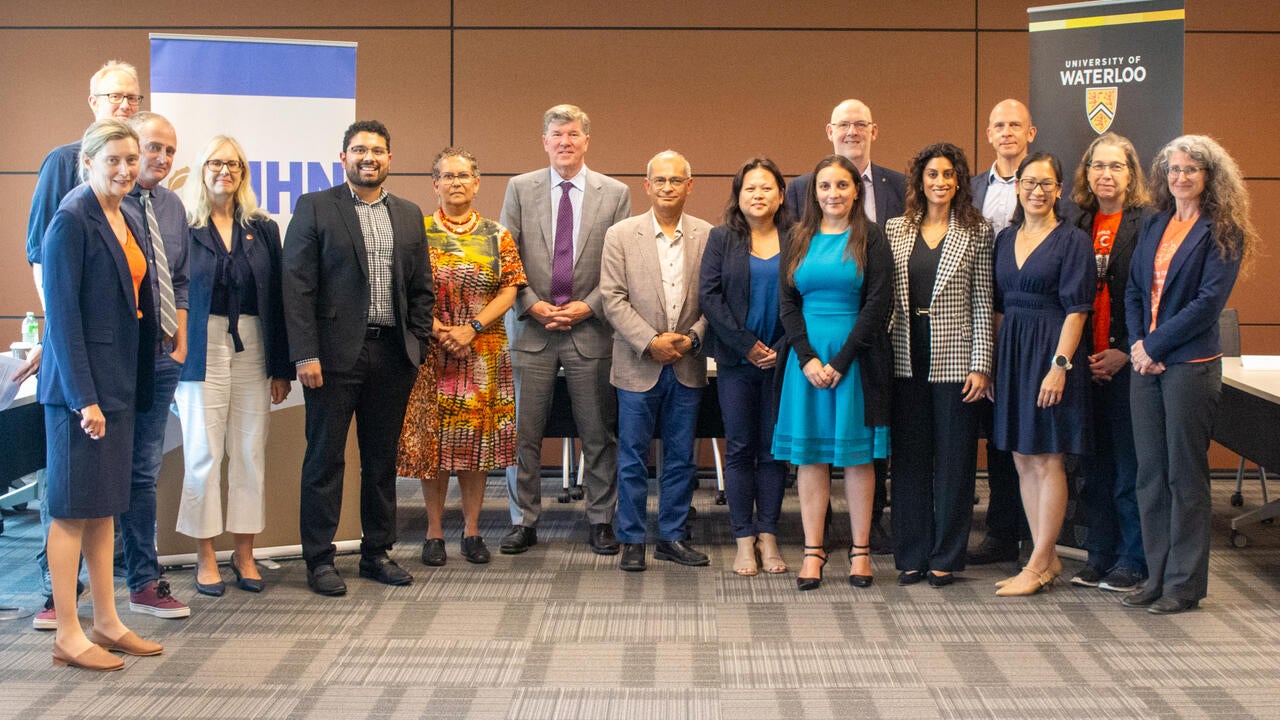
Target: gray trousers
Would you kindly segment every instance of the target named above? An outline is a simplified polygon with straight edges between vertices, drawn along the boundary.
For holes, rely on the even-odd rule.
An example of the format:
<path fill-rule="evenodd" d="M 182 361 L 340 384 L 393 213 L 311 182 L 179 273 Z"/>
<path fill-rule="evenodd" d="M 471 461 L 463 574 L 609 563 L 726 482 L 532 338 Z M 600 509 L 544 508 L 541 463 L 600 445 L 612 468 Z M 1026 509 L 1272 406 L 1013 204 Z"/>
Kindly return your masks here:
<path fill-rule="evenodd" d="M 517 466 L 513 478 L 509 468 L 507 475 L 513 525 L 536 527 L 541 511 L 542 480 L 541 473 L 542 440 L 550 414 L 558 369 L 563 368 L 574 419 L 582 444 L 584 459 L 583 488 L 588 522 L 592 524 L 612 524 L 617 502 L 617 397 L 609 379 L 611 363 L 609 358 L 592 358 L 580 356 L 569 334 L 555 333 L 545 348 L 538 352 L 511 351 L 516 395 Z"/>
<path fill-rule="evenodd" d="M 1131 410 L 1138 465 L 1136 490 L 1140 513 L 1143 544 L 1150 572 L 1146 590 L 1182 600 L 1200 600 L 1207 594 L 1211 515 L 1210 479 L 1207 452 L 1221 397 L 1221 360 L 1170 365 L 1162 375 L 1131 375 Z"/>

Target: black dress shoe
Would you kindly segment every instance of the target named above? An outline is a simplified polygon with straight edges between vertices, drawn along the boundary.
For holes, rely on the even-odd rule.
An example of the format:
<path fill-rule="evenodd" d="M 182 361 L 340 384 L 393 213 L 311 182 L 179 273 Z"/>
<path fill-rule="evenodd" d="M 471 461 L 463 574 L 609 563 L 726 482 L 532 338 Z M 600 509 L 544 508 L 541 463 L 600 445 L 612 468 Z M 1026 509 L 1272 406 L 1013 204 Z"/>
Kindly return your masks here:
<path fill-rule="evenodd" d="M 901 571 L 897 579 L 897 584 L 900 586 L 907 586 L 916 584 L 924 580 L 925 573 L 918 571 Z"/>
<path fill-rule="evenodd" d="M 198 593 L 209 596 L 216 597 L 224 596 L 225 591 L 225 583 L 220 579 L 216 582 L 207 584 L 199 582 L 199 567 L 197 563 L 195 570 L 195 587 Z"/>
<path fill-rule="evenodd" d="M 1122 605 L 1132 608 L 1142 608 L 1149 607 L 1158 600 L 1161 599 L 1162 593 L 1159 589 L 1143 587 L 1145 588 L 1131 592 L 1124 595 L 1121 600 Z"/>
<path fill-rule="evenodd" d="M 619 552 L 620 546 L 611 524 L 605 523 L 591 525 L 589 536 L 589 540 L 592 551 L 599 555 L 614 555 Z"/>
<path fill-rule="evenodd" d="M 1198 608 L 1198 600 L 1190 600 L 1164 596 L 1153 602 L 1147 609 L 1148 613 L 1165 615 L 1166 614 L 1176 614 Z"/>
<path fill-rule="evenodd" d="M 438 567 L 446 565 L 447 559 L 444 540 L 439 538 L 429 538 L 424 541 L 421 554 L 421 559 L 422 563 L 428 566 Z"/>
<path fill-rule="evenodd" d="M 369 578 L 391 586 L 404 586 L 412 584 L 413 578 L 409 573 L 398 566 L 392 559 L 385 555 L 370 557 L 363 557 L 359 563 L 359 573 L 361 577 Z"/>
<path fill-rule="evenodd" d="M 473 564 L 488 564 L 491 560 L 491 555 L 484 542 L 483 538 L 479 535 L 463 537 L 461 543 L 461 553 L 464 559 Z"/>
<path fill-rule="evenodd" d="M 342 596 L 348 591 L 345 583 L 332 564 L 323 564 L 307 570 L 307 580 L 309 588 L 317 594 L 328 596 Z"/>
<path fill-rule="evenodd" d="M 244 577 L 239 569 L 236 554 L 233 552 L 230 559 L 230 566 L 232 571 L 236 578 L 238 586 L 243 590 L 256 593 L 262 593 L 265 589 L 265 581 L 261 578 L 252 578 Z"/>
<path fill-rule="evenodd" d="M 682 541 L 660 541 L 656 546 L 654 555 L 655 559 L 675 562 L 682 565 L 691 566 L 704 566 L 709 565 L 709 557 L 703 553 L 692 548 Z"/>
<path fill-rule="evenodd" d="M 537 543 L 536 529 L 520 525 L 513 525 L 510 531 L 500 540 L 500 553 L 505 554 L 519 554 L 525 552 Z"/>
<path fill-rule="evenodd" d="M 956 580 L 955 573 L 939 574 L 932 572 L 928 572 L 928 581 L 930 586 L 937 588 L 944 587 L 953 584 Z"/>
<path fill-rule="evenodd" d="M 977 565 L 991 564 L 1001 562 L 1012 562 L 1017 560 L 1019 556 L 1019 549 L 1016 542 L 1008 542 L 987 536 L 976 549 L 967 554 L 966 564 Z"/>
<path fill-rule="evenodd" d="M 621 549 L 620 569 L 627 572 L 640 572 L 646 570 L 645 557 L 646 550 L 644 543 L 623 543 Z"/>

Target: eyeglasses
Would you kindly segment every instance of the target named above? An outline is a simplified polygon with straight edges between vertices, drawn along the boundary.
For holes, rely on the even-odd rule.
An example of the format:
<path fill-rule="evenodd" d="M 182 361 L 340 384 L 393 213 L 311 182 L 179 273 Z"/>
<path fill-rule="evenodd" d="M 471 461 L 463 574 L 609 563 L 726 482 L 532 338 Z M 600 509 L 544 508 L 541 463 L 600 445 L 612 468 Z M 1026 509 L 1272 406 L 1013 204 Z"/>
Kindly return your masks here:
<path fill-rule="evenodd" d="M 1018 181 L 1019 187 L 1024 191 L 1029 193 L 1038 187 L 1046 194 L 1053 192 L 1061 183 L 1055 180 L 1049 179 L 1038 180 L 1027 178 Z"/>
<path fill-rule="evenodd" d="M 230 160 L 210 159 L 205 162 L 205 167 L 215 173 L 219 173 L 225 168 L 230 174 L 236 174 L 240 172 L 244 166 L 239 160 Z"/>
<path fill-rule="evenodd" d="M 146 96 L 137 94 L 113 93 L 95 93 L 94 97 L 106 97 L 110 103 L 116 105 L 127 102 L 129 106 L 138 106 Z"/>
<path fill-rule="evenodd" d="M 855 129 L 861 132 L 865 131 L 875 124 L 870 121 L 843 121 L 838 123 L 828 123 L 833 127 L 838 129 L 842 132 L 847 132 L 851 129 Z"/>
<path fill-rule="evenodd" d="M 690 179 L 685 177 L 655 177 L 648 178 L 648 182 L 655 187 L 660 188 L 669 185 L 673 188 L 678 189 L 682 187 Z"/>
<path fill-rule="evenodd" d="M 1190 179 L 1195 177 L 1205 169 L 1201 167 L 1192 165 L 1184 167 L 1180 166 L 1169 166 L 1167 172 L 1168 177 L 1174 178 L 1180 175 L 1186 178 Z"/>
<path fill-rule="evenodd" d="M 465 184 L 470 182 L 479 176 L 469 173 L 457 173 L 445 172 L 435 176 L 438 181 L 444 184 L 451 184 L 456 181 Z"/>
<path fill-rule="evenodd" d="M 346 153 L 350 155 L 360 156 L 371 155 L 377 158 L 382 158 L 389 154 L 388 148 L 380 147 L 369 148 L 362 146 L 355 146 L 347 149 Z"/>
<path fill-rule="evenodd" d="M 1118 173 L 1129 168 L 1129 164 L 1116 162 L 1106 163 L 1098 161 L 1089 164 L 1089 169 L 1097 172 L 1101 172 L 1105 170 L 1109 170 L 1113 173 Z"/>

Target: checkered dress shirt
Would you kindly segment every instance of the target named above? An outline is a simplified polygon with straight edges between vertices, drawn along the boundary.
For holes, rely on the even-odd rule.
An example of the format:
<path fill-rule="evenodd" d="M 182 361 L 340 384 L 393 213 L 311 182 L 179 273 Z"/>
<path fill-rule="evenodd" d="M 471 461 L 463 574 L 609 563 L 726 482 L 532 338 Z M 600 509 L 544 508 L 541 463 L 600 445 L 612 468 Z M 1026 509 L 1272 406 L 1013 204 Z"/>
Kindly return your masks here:
<path fill-rule="evenodd" d="M 393 227 L 386 202 L 389 194 L 384 189 L 378 199 L 372 203 L 365 202 L 352 192 L 355 209 L 359 219 L 366 249 L 369 270 L 370 298 L 368 322 L 372 325 L 392 326 L 396 324 L 392 302 Z"/>

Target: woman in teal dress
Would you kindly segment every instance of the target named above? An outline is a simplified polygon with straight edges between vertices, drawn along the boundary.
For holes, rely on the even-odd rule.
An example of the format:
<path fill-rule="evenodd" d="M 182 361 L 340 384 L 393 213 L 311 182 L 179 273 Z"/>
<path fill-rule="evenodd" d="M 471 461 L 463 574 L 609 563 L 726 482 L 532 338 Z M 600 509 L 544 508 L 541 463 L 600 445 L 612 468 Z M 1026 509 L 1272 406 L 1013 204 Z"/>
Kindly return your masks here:
<path fill-rule="evenodd" d="M 800 591 L 818 588 L 827 559 L 823 544 L 825 517 L 830 497 L 830 466 L 843 466 L 852 533 L 849 585 L 869 587 L 873 580 L 868 549 L 874 487 L 873 460 L 888 456 L 891 373 L 891 351 L 886 327 L 892 299 L 893 258 L 883 231 L 865 216 L 859 172 L 847 159 L 833 154 L 822 160 L 815 169 L 799 223 L 794 227 L 780 273 L 780 316 L 789 342 L 772 451 L 774 457 L 798 465 L 798 489 L 805 540 L 803 565 L 796 582 Z"/>

